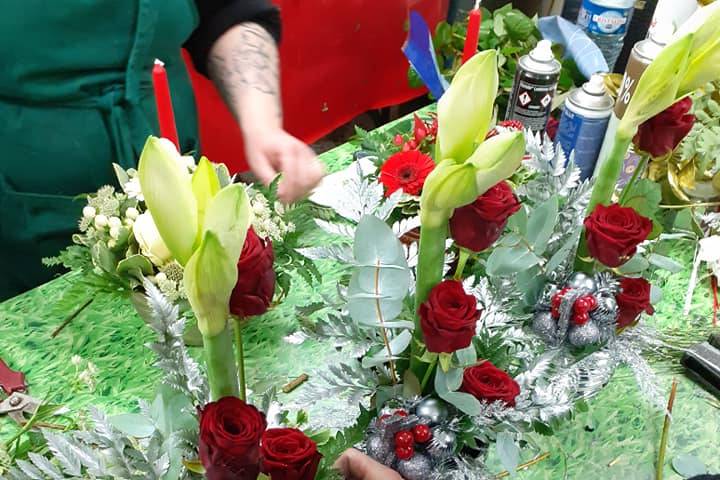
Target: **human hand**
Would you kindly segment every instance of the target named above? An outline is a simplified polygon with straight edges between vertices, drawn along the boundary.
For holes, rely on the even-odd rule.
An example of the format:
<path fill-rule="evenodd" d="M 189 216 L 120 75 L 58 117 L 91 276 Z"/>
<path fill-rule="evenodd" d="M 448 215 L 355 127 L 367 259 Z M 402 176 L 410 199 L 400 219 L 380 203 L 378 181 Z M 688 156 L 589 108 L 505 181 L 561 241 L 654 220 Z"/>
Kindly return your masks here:
<path fill-rule="evenodd" d="M 402 480 L 402 477 L 395 471 L 379 463 L 355 449 L 348 449 L 342 455 L 334 464 L 334 468 L 338 470 L 348 480 Z"/>
<path fill-rule="evenodd" d="M 258 133 L 245 136 L 246 152 L 249 166 L 257 178 L 266 185 L 272 182 L 277 175 L 281 173 L 282 178 L 278 187 L 278 196 L 283 203 L 291 203 L 300 199 L 309 193 L 317 184 L 325 173 L 322 165 L 317 159 L 315 153 L 305 144 L 282 129 L 278 129 L 268 132 Z"/>

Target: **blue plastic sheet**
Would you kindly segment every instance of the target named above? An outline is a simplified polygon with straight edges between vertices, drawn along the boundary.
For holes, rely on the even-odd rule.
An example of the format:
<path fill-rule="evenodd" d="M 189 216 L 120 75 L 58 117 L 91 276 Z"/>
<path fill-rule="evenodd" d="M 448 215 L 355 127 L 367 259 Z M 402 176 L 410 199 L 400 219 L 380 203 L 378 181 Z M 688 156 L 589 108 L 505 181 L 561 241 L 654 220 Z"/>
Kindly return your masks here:
<path fill-rule="evenodd" d="M 609 70 L 607 63 L 598 47 L 585 33 L 580 27 L 561 17 L 555 16 L 539 18 L 538 26 L 543 38 L 562 45 L 565 49 L 565 55 L 570 57 L 574 60 L 582 74 L 589 79 L 593 73 L 604 72 L 608 72 Z"/>
<path fill-rule="evenodd" d="M 449 86 L 447 82 L 440 72 L 434 50 L 431 36 L 429 28 L 426 22 L 418 12 L 410 11 L 410 24 L 408 37 L 402 50 L 412 66 L 429 90 L 435 99 L 440 99 Z"/>

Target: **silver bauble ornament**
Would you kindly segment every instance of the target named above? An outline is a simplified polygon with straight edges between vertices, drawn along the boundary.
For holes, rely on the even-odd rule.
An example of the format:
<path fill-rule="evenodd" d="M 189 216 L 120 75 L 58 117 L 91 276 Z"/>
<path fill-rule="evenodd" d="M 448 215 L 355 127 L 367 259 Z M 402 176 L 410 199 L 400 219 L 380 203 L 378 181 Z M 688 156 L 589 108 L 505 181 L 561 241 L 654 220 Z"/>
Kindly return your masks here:
<path fill-rule="evenodd" d="M 617 313 L 617 303 L 614 296 L 603 295 L 597 298 L 598 302 L 598 309 L 599 309 L 607 313 Z"/>
<path fill-rule="evenodd" d="M 584 273 L 580 272 L 575 272 L 577 273 L 573 273 L 567 282 L 567 286 L 575 289 L 579 289 L 588 290 L 591 292 L 595 292 L 597 287 L 595 282 L 593 278 Z"/>
<path fill-rule="evenodd" d="M 418 403 L 415 410 L 415 415 L 430 421 L 432 425 L 437 425 L 446 419 L 448 415 L 448 409 L 440 400 L 433 398 L 427 398 Z"/>
<path fill-rule="evenodd" d="M 431 475 L 433 467 L 431 460 L 426 456 L 420 453 L 415 453 L 409 460 L 400 460 L 397 462 L 395 470 L 406 480 L 427 480 Z"/>
<path fill-rule="evenodd" d="M 392 459 L 392 447 L 389 442 L 386 442 L 381 434 L 372 434 L 365 439 L 365 453 L 375 460 L 383 464 L 387 464 L 387 461 Z"/>
<path fill-rule="evenodd" d="M 427 452 L 434 460 L 438 461 L 449 457 L 453 455 L 456 444 L 456 434 L 445 427 L 439 426 L 432 429 L 432 438 L 427 448 Z"/>
<path fill-rule="evenodd" d="M 596 323 L 592 321 L 589 321 L 582 325 L 575 325 L 571 326 L 568 336 L 568 341 L 572 346 L 581 347 L 597 343 L 601 337 L 601 333 Z"/>
<path fill-rule="evenodd" d="M 534 314 L 532 327 L 534 332 L 546 342 L 551 342 L 554 340 L 554 336 L 557 329 L 557 321 L 552 316 L 551 312 L 545 311 L 539 311 Z"/>

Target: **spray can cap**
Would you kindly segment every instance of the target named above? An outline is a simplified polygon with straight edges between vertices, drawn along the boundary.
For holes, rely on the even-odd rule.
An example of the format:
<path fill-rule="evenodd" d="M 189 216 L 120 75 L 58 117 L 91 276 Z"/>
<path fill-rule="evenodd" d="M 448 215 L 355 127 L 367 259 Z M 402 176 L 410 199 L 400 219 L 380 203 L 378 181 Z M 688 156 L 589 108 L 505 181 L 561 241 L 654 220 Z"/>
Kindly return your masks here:
<path fill-rule="evenodd" d="M 539 41 L 534 49 L 530 53 L 530 57 L 535 60 L 539 62 L 549 62 L 553 60 L 554 56 L 551 48 L 552 46 L 551 41 L 543 39 Z"/>
<path fill-rule="evenodd" d="M 605 93 L 604 80 L 602 75 L 598 74 L 594 74 L 590 77 L 589 81 L 584 84 L 582 88 L 589 94 L 594 95 L 604 95 Z"/>
<path fill-rule="evenodd" d="M 655 43 L 663 46 L 668 44 L 671 40 L 674 32 L 674 28 L 672 22 L 665 20 L 661 20 L 653 27 L 648 37 Z"/>

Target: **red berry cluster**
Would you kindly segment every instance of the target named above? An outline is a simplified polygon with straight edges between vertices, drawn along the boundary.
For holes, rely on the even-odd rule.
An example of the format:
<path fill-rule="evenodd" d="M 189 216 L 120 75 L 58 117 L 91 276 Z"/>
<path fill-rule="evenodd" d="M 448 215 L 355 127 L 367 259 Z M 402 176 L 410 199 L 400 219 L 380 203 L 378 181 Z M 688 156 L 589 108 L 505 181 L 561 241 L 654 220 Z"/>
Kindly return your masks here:
<path fill-rule="evenodd" d="M 524 131 L 524 125 L 518 120 L 506 120 L 500 122 L 492 129 L 486 134 L 486 140 L 497 135 L 503 131 Z"/>
<path fill-rule="evenodd" d="M 402 134 L 398 134 L 394 137 L 393 142 L 396 146 L 402 147 L 402 152 L 419 149 L 424 142 L 430 143 L 434 143 L 437 135 L 438 127 L 438 119 L 434 115 L 430 121 L 424 121 L 417 116 L 417 113 L 414 117 L 413 131 L 412 138 L 406 139 Z"/>
<path fill-rule="evenodd" d="M 588 294 L 576 299 L 573 305 L 573 315 L 572 320 L 577 325 L 584 325 L 590 318 L 590 312 L 596 309 L 598 305 L 597 300 L 593 295 Z M 554 295 L 551 300 L 551 315 L 556 319 L 560 317 L 559 309 L 564 296 L 571 288 L 566 287 Z"/>
<path fill-rule="evenodd" d="M 432 433 L 429 427 L 423 424 L 420 424 L 413 427 L 412 430 L 406 430 L 400 431 L 395 434 L 395 453 L 398 458 L 402 460 L 408 460 L 414 455 L 416 443 L 423 444 L 429 441 L 432 437 Z"/>

